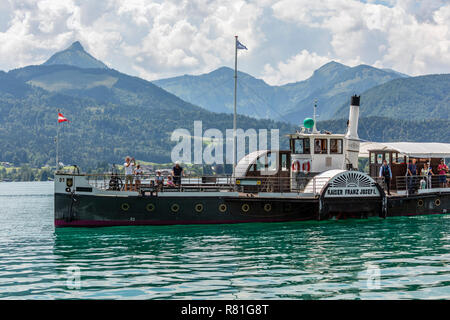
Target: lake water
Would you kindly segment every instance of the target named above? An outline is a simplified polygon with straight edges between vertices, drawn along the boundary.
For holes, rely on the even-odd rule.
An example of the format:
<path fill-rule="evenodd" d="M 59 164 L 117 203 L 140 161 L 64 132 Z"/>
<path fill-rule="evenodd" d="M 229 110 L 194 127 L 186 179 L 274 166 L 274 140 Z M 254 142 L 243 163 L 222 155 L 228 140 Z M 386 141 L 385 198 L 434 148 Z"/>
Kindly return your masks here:
<path fill-rule="evenodd" d="M 450 215 L 441 215 L 379 219 L 337 221 L 197 226 L 117 227 L 85 229 L 81 228 L 55 229 L 53 225 L 53 184 L 49 182 L 13 182 L 0 184 L 0 299 L 7 299 L 273 299 L 450 299 Z"/>

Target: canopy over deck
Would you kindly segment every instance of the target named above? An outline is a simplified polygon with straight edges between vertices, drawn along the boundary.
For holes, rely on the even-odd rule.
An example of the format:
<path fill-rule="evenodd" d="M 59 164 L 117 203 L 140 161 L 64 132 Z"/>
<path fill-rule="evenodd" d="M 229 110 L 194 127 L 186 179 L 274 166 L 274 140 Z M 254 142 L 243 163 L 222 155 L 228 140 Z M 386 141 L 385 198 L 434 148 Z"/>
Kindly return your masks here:
<path fill-rule="evenodd" d="M 243 157 L 237 164 L 235 170 L 235 177 L 237 178 L 241 178 L 245 177 L 246 174 L 248 169 L 251 165 L 255 164 L 258 159 L 259 158 L 265 155 L 271 151 L 269 150 L 258 150 L 260 151 L 255 151 Z"/>
<path fill-rule="evenodd" d="M 409 157 L 420 158 L 450 158 L 450 143 L 433 143 L 411 142 L 362 142 L 360 146 L 359 158 L 369 158 L 369 151 L 393 151 Z"/>

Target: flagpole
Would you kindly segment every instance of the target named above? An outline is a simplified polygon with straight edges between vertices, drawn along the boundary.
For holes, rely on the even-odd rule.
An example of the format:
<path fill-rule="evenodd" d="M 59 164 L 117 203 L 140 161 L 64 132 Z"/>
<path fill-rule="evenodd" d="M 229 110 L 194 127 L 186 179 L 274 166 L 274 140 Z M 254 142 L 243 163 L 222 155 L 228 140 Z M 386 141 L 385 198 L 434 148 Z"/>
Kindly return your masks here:
<path fill-rule="evenodd" d="M 233 128 L 233 178 L 235 178 L 236 157 L 237 157 L 236 146 L 236 116 L 237 110 L 236 105 L 237 97 L 236 99 L 237 93 L 237 46 L 238 36 L 235 36 L 235 72 L 234 79 L 235 77 L 234 94 L 234 107 Z"/>
<path fill-rule="evenodd" d="M 56 144 L 56 167 L 55 171 L 58 171 L 58 166 L 59 158 L 58 160 L 59 152 L 59 124 L 58 119 L 56 123 L 57 127 L 57 131 Z M 60 113 L 60 109 L 57 109 L 57 113 L 59 114 Z"/>

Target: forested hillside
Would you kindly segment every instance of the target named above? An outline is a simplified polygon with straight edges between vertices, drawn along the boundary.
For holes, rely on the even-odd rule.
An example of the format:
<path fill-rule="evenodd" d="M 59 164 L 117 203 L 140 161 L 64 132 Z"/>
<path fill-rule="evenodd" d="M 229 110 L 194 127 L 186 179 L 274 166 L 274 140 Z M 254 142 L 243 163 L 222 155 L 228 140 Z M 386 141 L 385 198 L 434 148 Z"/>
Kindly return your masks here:
<path fill-rule="evenodd" d="M 364 116 L 379 116 L 409 120 L 422 120 L 441 119 L 450 120 L 450 74 L 443 74 L 441 75 L 432 75 L 413 77 L 393 80 L 387 83 L 372 88 L 366 91 L 361 94 L 361 107 L 360 114 Z M 338 118 L 348 117 L 347 110 L 349 104 L 342 104 L 341 108 L 336 112 L 335 117 Z M 429 121 L 432 126 L 433 121 Z"/>
<path fill-rule="evenodd" d="M 211 112 L 182 100 L 148 81 L 127 75 L 105 67 L 91 68 L 91 63 L 102 63 L 82 51 L 81 45 L 75 45 L 51 58 L 52 63 L 13 70 L 7 73 L 0 71 L 0 162 L 5 161 L 17 166 L 37 168 L 47 165 L 54 166 L 56 151 L 55 139 L 58 126 L 60 130 L 60 160 L 66 164 L 76 164 L 85 169 L 103 167 L 109 163 L 121 163 L 126 155 L 131 155 L 140 160 L 159 163 L 171 162 L 171 151 L 176 142 L 169 140 L 174 129 L 184 128 L 193 133 L 193 121 L 203 121 L 203 130 L 217 128 L 225 134 L 225 130 L 233 128 L 233 118 L 231 114 Z M 389 89 L 388 83 L 362 94 L 359 134 L 362 139 L 374 141 L 432 141 L 449 142 L 448 75 L 426 77 L 418 80 L 414 78 L 394 80 L 394 89 L 386 99 L 381 94 L 380 87 Z M 238 116 L 237 127 L 244 129 L 280 129 L 280 148 L 288 148 L 288 142 L 284 135 L 298 130 L 301 120 L 292 123 L 261 120 L 246 116 Z M 344 103 L 340 120 L 318 122 L 318 129 L 345 133 L 348 114 L 348 103 Z M 393 109 L 383 109 L 383 105 L 393 101 L 396 96 L 411 110 L 405 114 Z M 321 70 L 321 76 L 329 75 L 331 81 L 342 76 L 334 68 L 348 69 L 330 64 L 331 70 Z M 58 108 L 71 121 L 57 124 Z M 435 105 L 430 109 L 414 109 L 414 102 L 426 106 Z M 430 102 L 430 94 L 425 100 L 424 92 L 433 92 L 434 104 Z M 381 101 L 374 110 L 369 108 L 377 99 Z M 379 115 L 392 117 L 367 117 L 367 115 Z M 400 118 L 422 120 L 410 122 Z M 414 96 L 412 89 L 419 87 L 416 91 Z M 81 57 L 83 61 L 76 61 L 77 57 Z M 79 62 L 83 67 L 75 66 Z M 68 60 L 68 64 L 60 64 Z"/>

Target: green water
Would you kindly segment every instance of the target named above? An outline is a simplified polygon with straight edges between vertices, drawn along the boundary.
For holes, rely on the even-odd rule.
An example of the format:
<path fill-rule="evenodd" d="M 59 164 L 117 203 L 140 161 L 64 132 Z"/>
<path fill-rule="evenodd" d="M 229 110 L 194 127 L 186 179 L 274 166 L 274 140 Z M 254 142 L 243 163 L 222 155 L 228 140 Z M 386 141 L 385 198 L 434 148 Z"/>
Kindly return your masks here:
<path fill-rule="evenodd" d="M 344 221 L 196 226 L 81 228 L 53 229 L 53 183 L 25 183 L 0 183 L 0 299 L 64 299 L 68 298 L 107 299 L 411 299 L 448 299 L 450 295 L 450 216 L 444 215 Z M 79 271 L 74 278 L 67 270 Z"/>

